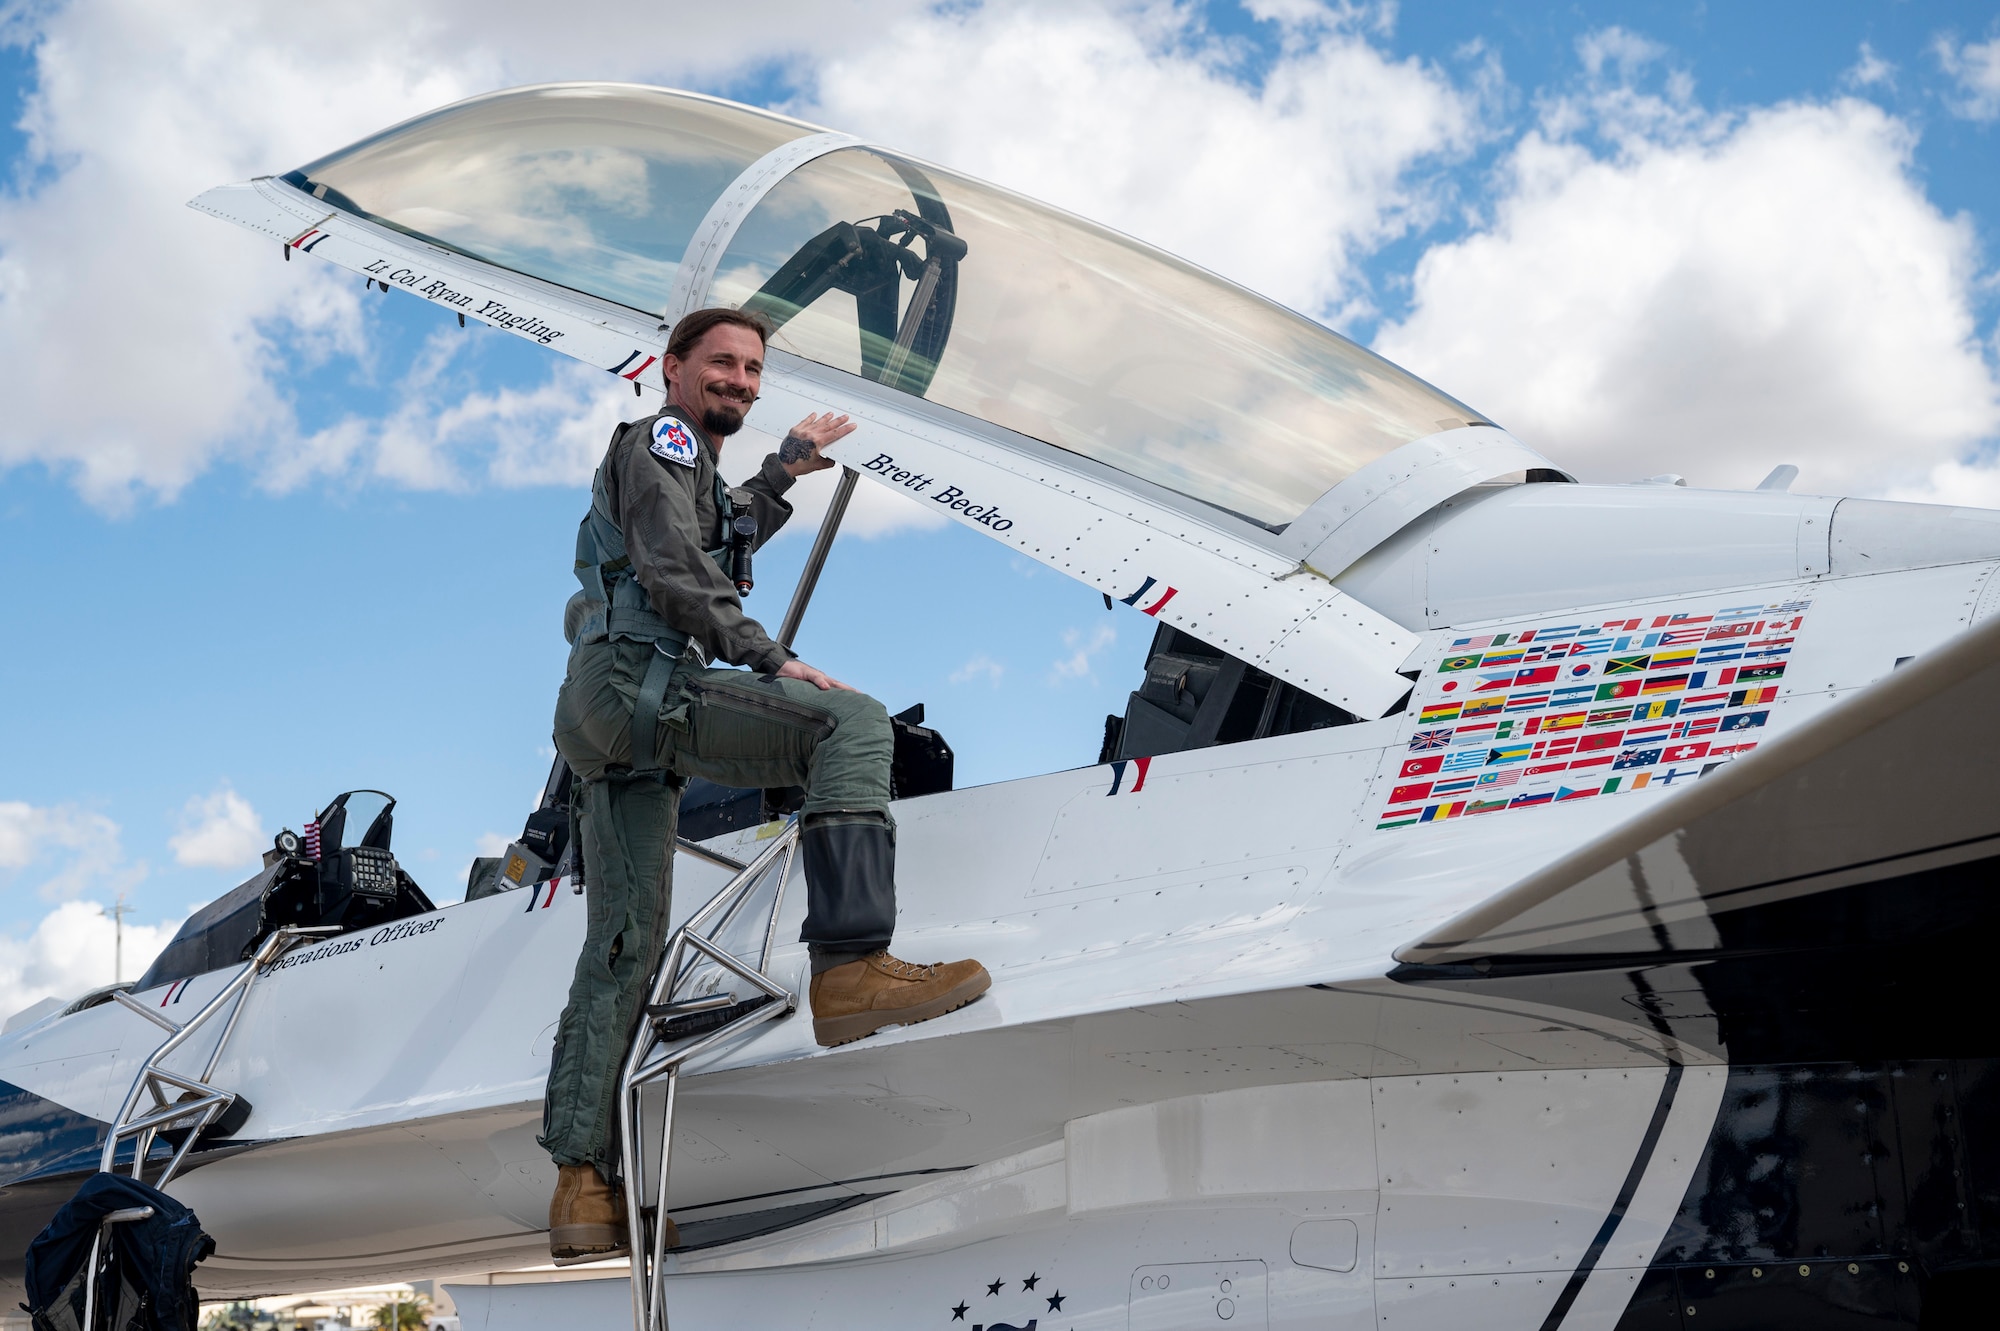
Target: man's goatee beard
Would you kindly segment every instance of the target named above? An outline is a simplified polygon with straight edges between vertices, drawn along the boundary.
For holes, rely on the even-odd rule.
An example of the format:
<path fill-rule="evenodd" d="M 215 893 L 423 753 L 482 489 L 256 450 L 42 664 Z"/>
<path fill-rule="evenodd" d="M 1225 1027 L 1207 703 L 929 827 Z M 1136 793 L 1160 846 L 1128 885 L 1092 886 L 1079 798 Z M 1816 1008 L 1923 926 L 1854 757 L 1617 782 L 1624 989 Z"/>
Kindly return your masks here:
<path fill-rule="evenodd" d="M 743 410 L 727 407 L 713 406 L 705 409 L 702 415 L 701 423 L 705 431 L 713 437 L 724 438 L 734 434 L 742 427 L 746 414 Z"/>

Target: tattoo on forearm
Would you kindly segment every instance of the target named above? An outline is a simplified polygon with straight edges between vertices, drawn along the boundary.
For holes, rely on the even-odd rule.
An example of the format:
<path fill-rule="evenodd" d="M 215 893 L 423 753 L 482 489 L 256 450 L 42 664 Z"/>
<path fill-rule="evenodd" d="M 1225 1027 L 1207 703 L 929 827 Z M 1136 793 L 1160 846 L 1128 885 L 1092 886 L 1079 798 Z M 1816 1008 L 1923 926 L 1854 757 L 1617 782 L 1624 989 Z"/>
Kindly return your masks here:
<path fill-rule="evenodd" d="M 787 434 L 781 443 L 778 453 L 781 463 L 796 463 L 809 459 L 813 454 L 814 447 L 813 442 L 793 432 Z"/>

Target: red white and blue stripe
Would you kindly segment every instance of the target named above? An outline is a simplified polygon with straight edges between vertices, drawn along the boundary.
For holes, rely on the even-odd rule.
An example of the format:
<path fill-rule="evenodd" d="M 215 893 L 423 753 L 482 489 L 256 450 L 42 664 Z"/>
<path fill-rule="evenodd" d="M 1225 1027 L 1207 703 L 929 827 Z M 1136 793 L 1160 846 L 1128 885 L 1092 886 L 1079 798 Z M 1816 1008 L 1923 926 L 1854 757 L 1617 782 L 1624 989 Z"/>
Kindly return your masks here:
<path fill-rule="evenodd" d="M 606 367 L 607 371 L 629 381 L 636 382 L 639 376 L 658 361 L 658 357 L 647 353 L 640 349 L 635 349 L 623 360 L 611 367 Z"/>
<path fill-rule="evenodd" d="M 1137 590 L 1121 599 L 1123 603 L 1138 609 L 1145 615 L 1156 616 L 1178 592 L 1174 586 L 1164 586 L 1164 591 L 1155 591 L 1162 586 L 1155 578 L 1148 576 Z"/>
<path fill-rule="evenodd" d="M 1113 774 L 1110 787 L 1107 791 L 1107 796 L 1139 793 L 1144 787 L 1151 761 L 1151 757 L 1140 757 L 1135 759 L 1114 761 L 1110 765 Z M 1124 785 L 1129 770 L 1134 779 L 1128 788 Z"/>

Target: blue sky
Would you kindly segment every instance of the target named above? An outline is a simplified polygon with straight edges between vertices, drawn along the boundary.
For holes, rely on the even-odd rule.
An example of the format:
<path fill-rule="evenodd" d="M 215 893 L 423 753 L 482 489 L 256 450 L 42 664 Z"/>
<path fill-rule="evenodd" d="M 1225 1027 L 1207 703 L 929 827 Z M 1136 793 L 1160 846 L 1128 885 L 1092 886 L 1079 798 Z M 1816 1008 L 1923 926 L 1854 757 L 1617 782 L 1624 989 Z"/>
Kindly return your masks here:
<path fill-rule="evenodd" d="M 1804 488 L 1997 505 L 1994 248 L 2000 217 L 2000 31 L 1990 4 L 1437 4 L 1331 10 L 1310 1 L 904 7 L 898 22 L 843 22 L 839 6 L 764 5 L 766 22 L 683 21 L 662 51 L 549 23 L 536 7 L 387 6 L 334 35 L 220 8 L 202 49 L 162 51 L 154 17 L 122 3 L 13 7 L 1 50 L 0 351 L 14 408 L 0 430 L 0 561 L 16 640 L 0 669 L 0 1006 L 110 978 L 100 904 L 127 891 L 147 943 L 246 873 L 245 850 L 349 786 L 378 786 L 400 796 L 398 851 L 435 899 L 454 900 L 481 839 L 515 833 L 546 770 L 573 530 L 603 426 L 634 399 L 524 343 L 332 273 L 179 207 L 207 185 L 290 167 L 414 111 L 494 86 L 569 77 L 645 78 L 777 106 L 1001 180 L 1167 245 L 1380 346 L 1564 462 L 1603 480 L 1682 470 L 1697 483 L 1748 484 L 1779 460 L 1805 464 Z M 806 657 L 900 708 L 918 700 L 957 749 L 962 784 L 1091 763 L 1103 721 L 1136 683 L 1151 623 L 960 528 L 916 525 L 885 500 L 839 543 L 799 644 Z M 776 621 L 810 535 L 809 519 L 762 558 L 752 611 Z"/>

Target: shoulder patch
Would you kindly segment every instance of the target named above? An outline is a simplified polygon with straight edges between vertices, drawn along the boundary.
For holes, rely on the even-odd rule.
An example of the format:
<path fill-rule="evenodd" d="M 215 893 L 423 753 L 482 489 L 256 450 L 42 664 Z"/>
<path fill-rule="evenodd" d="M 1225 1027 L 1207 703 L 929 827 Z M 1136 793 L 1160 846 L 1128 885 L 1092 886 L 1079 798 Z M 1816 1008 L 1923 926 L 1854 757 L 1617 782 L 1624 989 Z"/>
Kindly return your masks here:
<path fill-rule="evenodd" d="M 672 416 L 662 416 L 653 425 L 649 452 L 662 459 L 692 468 L 697 465 L 698 447 L 691 433 L 684 423 Z"/>

